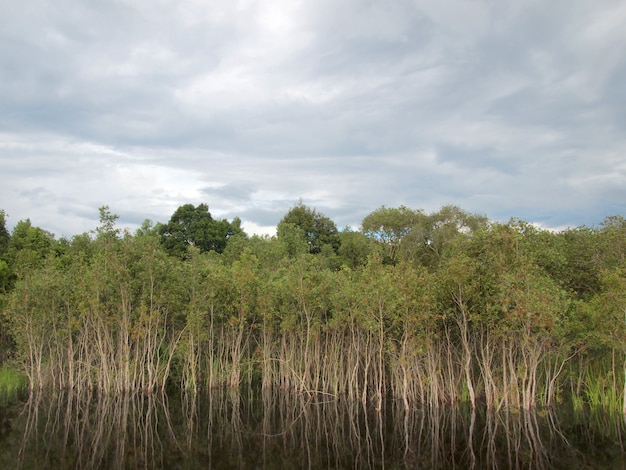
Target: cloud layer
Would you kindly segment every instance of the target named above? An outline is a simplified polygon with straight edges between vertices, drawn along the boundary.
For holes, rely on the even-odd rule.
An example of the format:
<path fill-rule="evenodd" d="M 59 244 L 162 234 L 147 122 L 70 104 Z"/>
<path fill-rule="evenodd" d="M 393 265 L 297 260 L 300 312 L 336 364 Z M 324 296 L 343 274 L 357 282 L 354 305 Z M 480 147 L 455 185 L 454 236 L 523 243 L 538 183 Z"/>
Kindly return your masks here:
<path fill-rule="evenodd" d="M 207 202 L 214 217 L 241 217 L 250 232 L 271 232 L 284 213 L 300 198 L 341 225 L 356 225 L 381 204 L 435 210 L 449 203 L 500 221 L 516 216 L 551 228 L 599 223 L 606 215 L 626 213 L 626 5 L 618 0 L 493 1 L 477 0 L 371 2 L 363 0 L 237 1 L 180 0 L 80 2 L 76 0 L 30 1 L 0 4 L 0 207 L 8 213 L 10 225 L 27 216 L 36 225 L 67 237 L 96 227 L 99 207 L 107 203 L 125 226 L 136 227 L 144 218 L 165 222 L 180 204 Z"/>

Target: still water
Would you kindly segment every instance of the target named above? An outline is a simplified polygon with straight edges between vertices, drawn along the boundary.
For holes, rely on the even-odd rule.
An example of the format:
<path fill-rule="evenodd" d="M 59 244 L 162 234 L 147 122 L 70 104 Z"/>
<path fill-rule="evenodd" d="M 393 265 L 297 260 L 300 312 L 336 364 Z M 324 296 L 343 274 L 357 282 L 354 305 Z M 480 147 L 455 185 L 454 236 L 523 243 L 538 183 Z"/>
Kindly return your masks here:
<path fill-rule="evenodd" d="M 34 395 L 25 400 L 0 403 L 0 468 L 73 469 L 122 468 L 135 469 L 300 469 L 393 469 L 574 468 L 626 468 L 625 429 L 621 415 L 569 411 L 565 409 L 549 412 L 472 412 L 461 407 L 417 408 L 407 411 L 399 403 L 389 402 L 379 413 L 370 406 L 318 396 L 282 394 L 264 395 L 253 392 L 217 391 L 207 395 L 132 395 L 120 397 L 90 395 L 78 396 L 68 393 Z"/>

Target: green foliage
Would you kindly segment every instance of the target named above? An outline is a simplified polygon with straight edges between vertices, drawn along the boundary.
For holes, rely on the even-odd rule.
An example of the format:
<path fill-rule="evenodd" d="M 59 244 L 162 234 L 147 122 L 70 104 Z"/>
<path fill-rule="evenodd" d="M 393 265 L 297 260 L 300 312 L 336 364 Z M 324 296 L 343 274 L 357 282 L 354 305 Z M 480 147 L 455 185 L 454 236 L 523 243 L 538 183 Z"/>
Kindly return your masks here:
<path fill-rule="evenodd" d="M 8 299 L 7 294 L 12 291 L 18 279 L 27 277 L 31 271 L 42 268 L 49 257 L 55 256 L 57 244 L 54 239 L 53 235 L 37 227 L 33 227 L 29 219 L 19 221 L 14 228 L 12 234 L 8 238 L 4 224 L 4 212 L 0 210 L 0 311 L 3 315 L 0 315 L 0 363 L 2 363 L 10 356 L 10 352 L 14 347 L 13 339 L 9 331 L 8 325 L 9 319 L 5 312 Z"/>
<path fill-rule="evenodd" d="M 96 230 L 97 236 L 102 239 L 109 238 L 116 238 L 120 235 L 120 230 L 115 227 L 116 222 L 119 218 L 119 216 L 110 212 L 110 207 L 105 205 L 99 208 L 99 212 L 100 226 Z"/>
<path fill-rule="evenodd" d="M 299 203 L 279 224 L 276 237 L 245 236 L 237 218 L 231 223 L 213 220 L 205 204 L 180 206 L 166 226 L 146 221 L 134 235 L 116 228 L 117 217 L 105 206 L 100 209 L 100 226 L 93 232 L 59 240 L 25 220 L 17 224 L 0 259 L 0 353 L 28 375 L 31 387 L 47 385 L 118 392 L 133 390 L 151 391 L 166 384 L 191 389 L 224 385 L 236 387 L 246 380 L 260 380 L 264 387 L 292 388 L 302 393 L 325 393 L 381 402 L 384 393 L 408 402 L 436 403 L 464 399 L 490 406 L 537 406 L 569 391 L 587 403 L 596 401 L 602 389 L 610 386 L 612 407 L 624 393 L 616 384 L 626 357 L 626 223 L 619 217 L 608 218 L 599 228 L 578 228 L 555 234 L 519 220 L 495 224 L 450 205 L 431 215 L 405 208 L 380 208 L 365 219 L 362 231 L 337 231 L 329 219 Z"/>
<path fill-rule="evenodd" d="M 333 221 L 316 210 L 306 206 L 301 202 L 289 210 L 281 220 L 278 226 L 278 235 L 280 239 L 285 230 L 281 230 L 281 226 L 285 224 L 292 224 L 300 229 L 308 246 L 308 251 L 313 254 L 320 253 L 324 245 L 330 245 L 335 252 L 339 249 L 340 241 L 337 228 Z"/>
<path fill-rule="evenodd" d="M 30 220 L 26 219 L 18 222 L 14 228 L 10 239 L 6 255 L 9 265 L 18 277 L 24 276 L 28 270 L 37 268 L 41 266 L 46 257 L 52 254 L 55 242 L 52 234 L 40 228 L 32 226 Z"/>
<path fill-rule="evenodd" d="M 310 251 L 306 238 L 305 232 L 301 227 L 294 223 L 286 222 L 280 222 L 277 228 L 278 240 L 285 257 L 295 258 Z"/>
<path fill-rule="evenodd" d="M 386 257 L 392 263 L 396 261 L 399 247 L 402 240 L 411 233 L 412 228 L 418 224 L 425 216 L 422 211 L 414 211 L 404 206 L 397 208 L 389 208 L 382 206 L 370 214 L 361 222 L 363 233 L 377 241 L 381 242 L 386 248 Z"/>
<path fill-rule="evenodd" d="M 584 400 L 590 409 L 595 412 L 602 411 L 617 412 L 622 411 L 622 398 L 620 395 L 620 391 L 615 388 L 613 378 L 608 374 L 603 374 L 599 371 L 594 374 L 590 375 L 585 386 Z"/>
<path fill-rule="evenodd" d="M 378 241 L 386 247 L 386 261 L 392 264 L 400 260 L 411 261 L 435 269 L 444 257 L 448 255 L 459 240 L 470 237 L 474 233 L 487 226 L 487 217 L 470 214 L 455 206 L 445 206 L 438 212 L 427 214 L 420 210 L 412 210 L 404 206 L 397 208 L 388 208 L 383 206 L 364 218 L 362 227 L 365 234 Z"/>
<path fill-rule="evenodd" d="M 155 225 L 151 219 L 145 219 L 142 223 L 140 227 L 136 232 L 135 235 L 139 237 L 148 236 L 158 236 L 162 227 L 162 223 L 156 223 Z"/>
<path fill-rule="evenodd" d="M 5 255 L 8 248 L 10 237 L 9 232 L 6 227 L 6 214 L 4 210 L 0 209 L 0 259 Z"/>
<path fill-rule="evenodd" d="M 12 272 L 5 260 L 0 259 L 0 294 L 4 294 L 8 292 L 12 283 Z"/>
<path fill-rule="evenodd" d="M 626 273 L 620 269 L 608 269 L 601 273 L 600 278 L 601 290 L 589 301 L 584 304 L 583 310 L 587 317 L 586 326 L 588 330 L 589 340 L 593 346 L 619 350 L 626 354 L 626 343 L 624 339 L 626 335 Z"/>
<path fill-rule="evenodd" d="M 403 244 L 404 257 L 408 259 L 416 259 L 420 264 L 435 270 L 445 257 L 454 256 L 459 245 L 471 239 L 473 235 L 487 227 L 487 217 L 471 214 L 455 206 L 444 206 L 441 210 L 422 218 L 413 227 L 409 237 L 406 237 Z"/>
<path fill-rule="evenodd" d="M 19 392 L 24 390 L 28 387 L 28 382 L 27 378 L 12 368 L 3 365 L 0 369 L 0 398 L 15 396 Z"/>
<path fill-rule="evenodd" d="M 354 269 L 363 266 L 367 263 L 369 256 L 377 251 L 377 244 L 361 232 L 352 231 L 348 227 L 339 234 L 340 240 L 340 247 L 338 251 L 342 264 Z"/>
<path fill-rule="evenodd" d="M 202 252 L 216 251 L 221 254 L 226 247 L 228 239 L 236 234 L 243 234 L 240 220 L 236 219 L 230 224 L 226 219 L 218 220 L 213 219 L 206 204 L 200 204 L 196 207 L 191 204 L 185 204 L 176 210 L 168 223 L 158 228 L 164 248 L 170 255 L 181 258 L 186 258 L 188 247 L 196 247 Z"/>
<path fill-rule="evenodd" d="M 579 299 L 588 300 L 601 289 L 600 280 L 600 272 L 602 267 L 598 262 L 600 258 L 598 252 L 600 248 L 598 229 L 584 227 L 567 230 L 558 236 L 562 238 L 565 263 L 561 279 L 565 287 L 575 293 Z"/>
<path fill-rule="evenodd" d="M 7 263 L 6 258 L 10 241 L 10 235 L 6 227 L 6 215 L 4 211 L 0 209 L 0 296 L 9 290 L 11 283 L 12 271 Z"/>

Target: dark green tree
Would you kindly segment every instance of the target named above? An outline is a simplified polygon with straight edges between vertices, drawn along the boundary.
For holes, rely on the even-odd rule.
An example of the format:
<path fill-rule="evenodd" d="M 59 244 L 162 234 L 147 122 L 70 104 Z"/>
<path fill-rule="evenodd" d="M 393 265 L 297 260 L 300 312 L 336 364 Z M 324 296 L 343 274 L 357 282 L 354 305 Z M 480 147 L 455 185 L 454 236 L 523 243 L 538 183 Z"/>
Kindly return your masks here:
<path fill-rule="evenodd" d="M 202 203 L 196 207 L 190 203 L 180 206 L 174 213 L 167 224 L 160 226 L 159 231 L 163 247 L 171 255 L 183 258 L 187 258 L 187 247 L 192 246 L 203 252 L 215 251 L 219 254 L 223 252 L 229 238 L 236 234 L 243 234 L 238 217 L 231 224 L 227 219 L 217 220 L 212 218 L 207 204 Z"/>
<path fill-rule="evenodd" d="M 338 253 L 342 263 L 353 269 L 367 264 L 368 258 L 371 254 L 375 253 L 378 245 L 371 239 L 362 233 L 353 231 L 348 227 L 339 234 L 341 243 Z"/>
<path fill-rule="evenodd" d="M 602 257 L 601 249 L 600 234 L 598 229 L 583 226 L 566 230 L 558 234 L 564 259 L 562 271 L 560 277 L 561 283 L 565 288 L 574 292 L 579 299 L 587 301 L 601 291 L 601 275 L 602 265 L 600 261 Z"/>
<path fill-rule="evenodd" d="M 9 287 L 11 275 L 11 271 L 5 259 L 8 249 L 10 239 L 10 235 L 6 227 L 6 215 L 4 211 L 0 209 L 0 294 L 4 293 Z"/>
<path fill-rule="evenodd" d="M 10 236 L 9 232 L 6 227 L 6 214 L 4 210 L 0 209 L 0 259 L 2 259 L 8 248 Z"/>
<path fill-rule="evenodd" d="M 50 233 L 38 227 L 34 227 L 29 219 L 18 221 L 14 228 L 8 245 L 7 254 L 7 263 L 17 275 L 19 277 L 30 269 L 35 269 L 41 266 L 45 258 L 52 253 L 55 243 L 54 236 Z"/>
<path fill-rule="evenodd" d="M 317 254 L 321 252 L 324 245 L 330 245 L 336 253 L 339 249 L 340 243 L 337 227 L 333 221 L 316 210 L 308 207 L 301 202 L 292 207 L 280 221 L 278 231 L 280 239 L 280 224 L 292 224 L 298 227 L 303 231 L 305 239 L 308 245 L 310 253 Z"/>

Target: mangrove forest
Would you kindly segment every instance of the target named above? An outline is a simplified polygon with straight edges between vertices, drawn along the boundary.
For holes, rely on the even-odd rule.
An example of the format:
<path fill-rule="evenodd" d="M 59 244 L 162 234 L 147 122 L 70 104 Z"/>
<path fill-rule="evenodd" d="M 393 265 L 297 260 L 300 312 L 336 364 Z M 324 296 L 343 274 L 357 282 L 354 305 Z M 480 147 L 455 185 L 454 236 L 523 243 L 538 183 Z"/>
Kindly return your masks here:
<path fill-rule="evenodd" d="M 457 404 L 485 410 L 532 410 L 569 402 L 577 409 L 599 407 L 622 412 L 625 396 L 626 336 L 626 220 L 620 216 L 607 217 L 596 226 L 549 231 L 515 218 L 504 224 L 450 205 L 432 213 L 403 207 L 380 207 L 367 216 L 358 229 L 340 228 L 318 211 L 298 202 L 279 222 L 276 236 L 248 236 L 241 227 L 241 220 L 213 219 L 206 204 L 180 206 L 166 224 L 147 221 L 134 233 L 116 226 L 118 217 L 105 206 L 100 209 L 100 225 L 90 232 L 59 239 L 25 219 L 7 231 L 6 214 L 0 210 L 0 358 L 2 365 L 26 376 L 31 393 L 46 389 L 78 395 L 88 391 L 103 397 L 174 390 L 205 394 L 217 389 L 284 391 L 300 396 L 367 404 L 378 412 L 392 400 L 406 410 Z"/>

